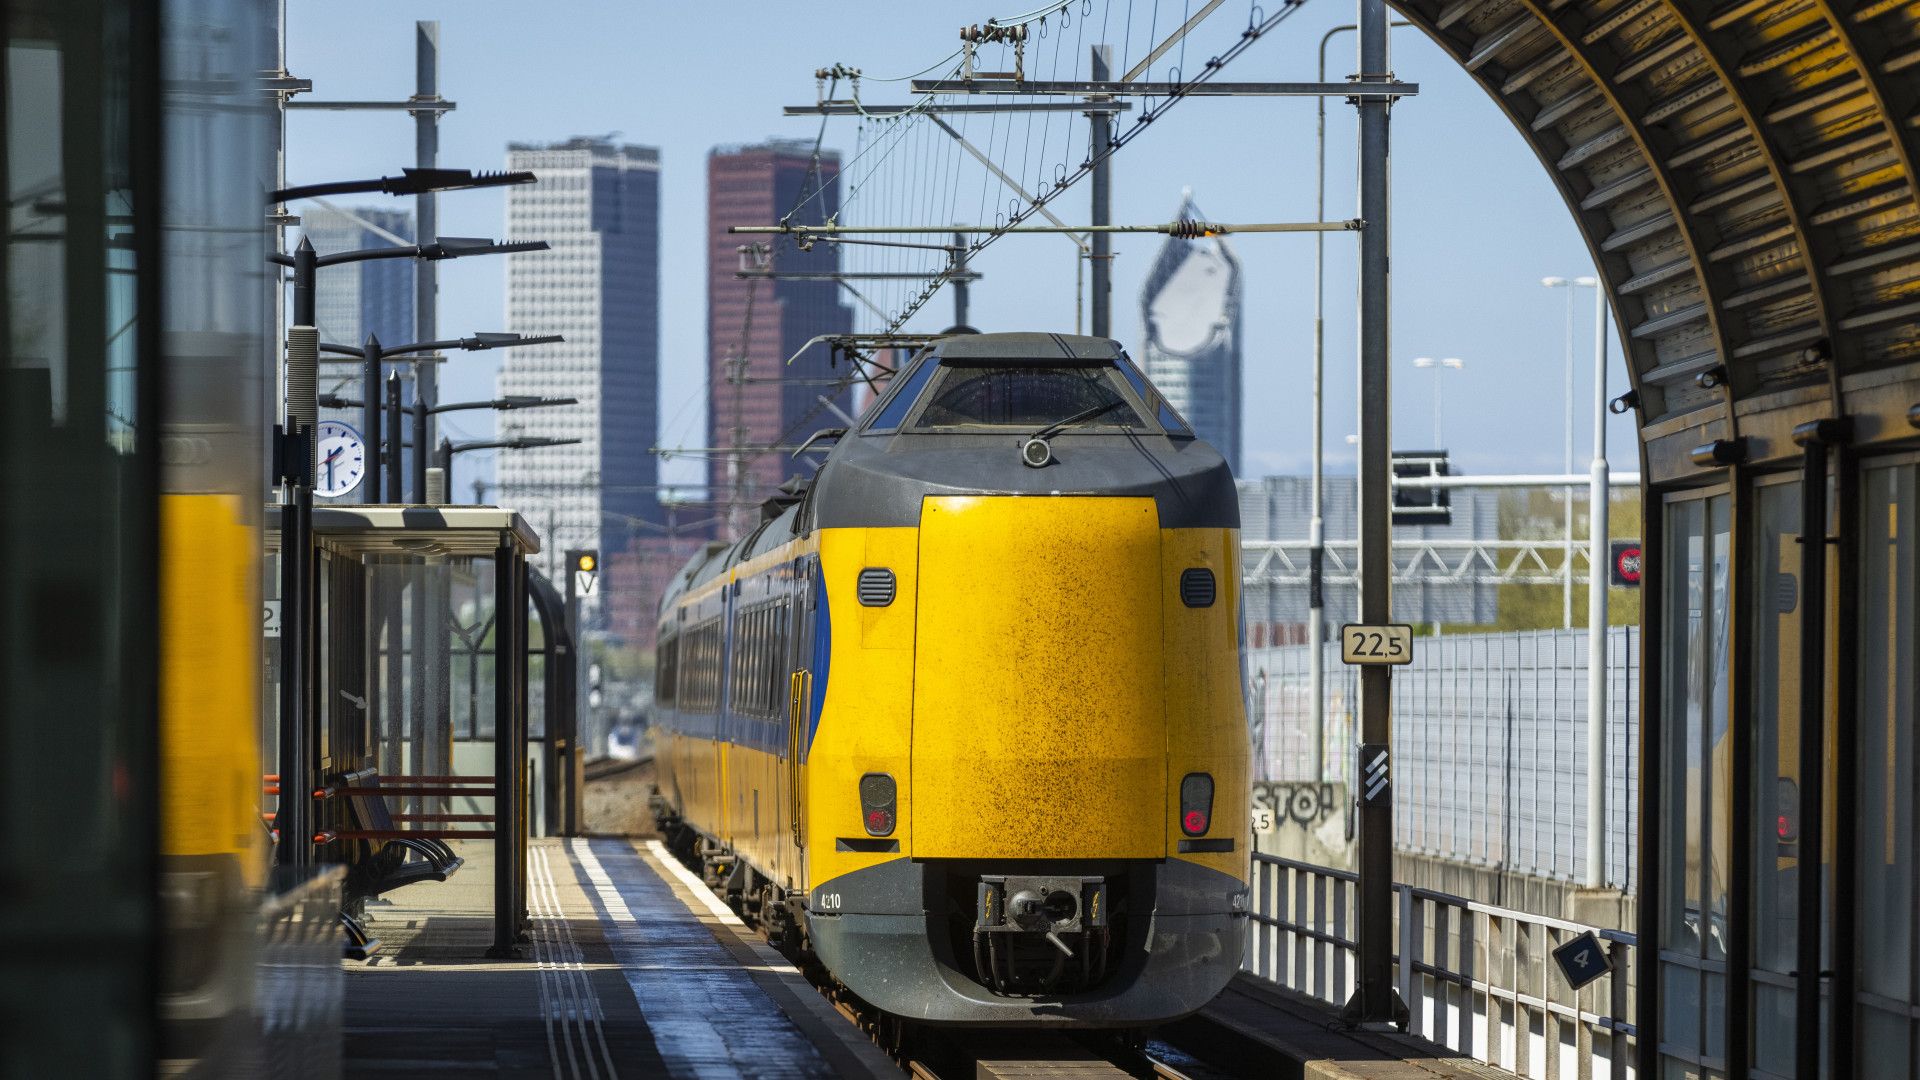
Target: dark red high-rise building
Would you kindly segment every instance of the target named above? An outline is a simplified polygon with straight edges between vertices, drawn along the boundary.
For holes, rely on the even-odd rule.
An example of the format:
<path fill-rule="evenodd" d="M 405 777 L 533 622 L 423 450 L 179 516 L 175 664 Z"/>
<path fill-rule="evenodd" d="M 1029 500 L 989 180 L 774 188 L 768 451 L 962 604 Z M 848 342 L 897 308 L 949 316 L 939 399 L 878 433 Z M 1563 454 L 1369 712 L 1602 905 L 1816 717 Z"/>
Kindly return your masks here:
<path fill-rule="evenodd" d="M 811 468 L 775 446 L 794 447 L 821 429 L 843 424 L 818 398 L 826 396 L 842 409 L 850 409 L 851 389 L 834 389 L 830 377 L 847 374 L 845 367 L 830 368 L 828 347 L 816 345 L 788 363 L 812 337 L 852 330 L 852 310 L 841 301 L 839 284 L 827 278 L 741 278 L 743 243 L 766 243 L 770 258 L 757 264 L 779 273 L 825 274 L 839 270 L 838 244 L 817 243 L 807 252 L 786 237 L 728 234 L 729 226 L 776 224 L 791 213 L 792 223 L 821 224 L 839 212 L 838 154 L 823 151 L 816 165 L 811 141 L 774 141 L 757 145 L 717 148 L 708 159 L 709 410 L 710 498 L 736 528 L 748 528 L 758 518 L 753 509 L 787 478 Z M 738 458 L 722 449 L 749 446 Z"/>

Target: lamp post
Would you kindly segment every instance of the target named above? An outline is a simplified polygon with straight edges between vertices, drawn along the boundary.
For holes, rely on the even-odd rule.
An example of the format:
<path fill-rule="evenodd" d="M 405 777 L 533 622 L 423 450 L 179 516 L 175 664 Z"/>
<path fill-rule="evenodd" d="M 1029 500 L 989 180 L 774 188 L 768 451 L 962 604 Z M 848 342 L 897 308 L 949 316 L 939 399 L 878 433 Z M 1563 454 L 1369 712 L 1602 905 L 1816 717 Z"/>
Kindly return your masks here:
<path fill-rule="evenodd" d="M 293 254 L 272 253 L 268 259 L 293 271 L 293 324 L 286 335 L 286 416 L 279 436 L 282 495 L 280 551 L 282 616 L 279 736 L 281 789 L 276 822 L 280 841 L 274 857 L 279 866 L 304 867 L 310 860 L 313 834 L 308 793 L 317 761 L 312 752 L 317 627 L 312 524 L 313 475 L 312 434 L 317 421 L 318 330 L 315 325 L 316 275 L 320 267 L 365 259 L 406 257 L 435 259 L 482 253 L 477 249 L 530 250 L 534 247 L 450 238 L 427 244 L 320 256 L 306 237 Z M 466 170 L 408 169 L 399 177 L 305 185 L 267 192 L 266 205 L 271 208 L 293 200 L 331 194 L 382 191 L 395 195 L 421 195 L 436 191 L 534 182 L 533 173 L 475 174 Z M 371 403 L 378 387 L 368 386 L 364 397 Z"/>
<path fill-rule="evenodd" d="M 1567 292 L 1565 325 L 1564 402 L 1565 410 L 1563 456 L 1563 476 L 1573 473 L 1574 421 L 1574 291 L 1576 287 L 1597 287 L 1597 280 L 1589 276 L 1574 278 L 1551 276 L 1542 278 L 1542 286 L 1550 288 L 1565 288 Z M 1563 628 L 1571 628 L 1573 577 L 1570 547 L 1563 559 Z M 1571 546 L 1573 538 L 1573 507 L 1574 489 L 1570 486 L 1563 490 L 1564 506 L 1564 522 L 1563 535 Z"/>
<path fill-rule="evenodd" d="M 363 359 L 363 408 L 368 430 L 364 433 L 370 447 L 387 456 L 388 489 L 383 500 L 377 483 L 368 502 L 402 501 L 400 470 L 401 464 L 398 400 L 389 397 L 388 415 L 392 431 L 383 439 L 379 417 L 378 388 L 382 363 L 391 359 L 450 351 L 476 351 L 563 342 L 563 335 L 525 336 L 514 333 L 477 333 L 465 338 L 411 343 L 390 348 L 383 347 L 372 334 L 361 348 L 329 343 L 319 345 L 321 352 Z M 412 411 L 414 447 L 426 446 L 425 428 L 428 415 L 452 409 L 427 406 L 417 391 Z M 425 502 L 425 455 L 416 453 L 413 471 L 413 502 Z M 469 403 L 460 407 L 518 408 L 526 405 L 495 405 L 491 403 Z M 545 242 L 537 242 L 537 249 L 545 249 Z M 380 475 L 377 469 L 370 472 L 370 478 Z M 333 402 L 344 400 L 328 395 Z"/>
<path fill-rule="evenodd" d="M 1324 328 L 1324 233 L 1314 232 L 1314 302 L 1312 395 L 1313 401 L 1309 541 L 1309 687 L 1312 731 L 1310 742 L 1309 774 L 1315 782 L 1324 780 L 1325 737 L 1324 650 L 1324 533 L 1323 500 L 1324 453 L 1323 440 Z M 1326 117 L 1324 95 L 1316 98 L 1317 171 L 1316 176 L 1316 221 L 1325 219 Z M 1318 45 L 1318 82 L 1326 83 L 1327 47 L 1336 34 L 1357 31 L 1357 24 L 1345 24 L 1328 29 Z M 1388 28 L 1407 27 L 1411 22 L 1392 21 Z M 1357 444 L 1357 437 L 1348 437 L 1349 444 Z"/>
<path fill-rule="evenodd" d="M 576 438 L 517 437 L 506 439 L 470 441 L 456 444 L 443 438 L 439 445 L 438 456 L 449 493 L 453 490 L 453 454 L 486 449 L 519 450 L 544 447 L 578 444 L 584 440 Z"/>
<path fill-rule="evenodd" d="M 1442 420 L 1443 383 L 1441 372 L 1448 369 L 1462 370 L 1465 362 L 1459 358 L 1449 358 L 1437 359 L 1430 357 L 1420 357 L 1413 360 L 1413 367 L 1421 369 L 1432 369 L 1434 373 L 1434 424 L 1433 447 L 1436 451 L 1444 449 Z"/>

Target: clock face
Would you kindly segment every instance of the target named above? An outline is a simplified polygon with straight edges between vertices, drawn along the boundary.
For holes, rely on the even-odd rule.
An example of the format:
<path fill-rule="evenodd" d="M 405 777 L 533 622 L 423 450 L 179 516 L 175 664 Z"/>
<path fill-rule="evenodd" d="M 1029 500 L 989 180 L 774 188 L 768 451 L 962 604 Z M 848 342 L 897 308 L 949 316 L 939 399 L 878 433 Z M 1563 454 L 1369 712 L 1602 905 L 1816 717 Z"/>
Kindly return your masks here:
<path fill-rule="evenodd" d="M 337 498 L 352 492 L 364 477 L 368 466 L 365 442 L 356 429 L 340 420 L 324 420 L 317 425 L 315 436 L 315 470 L 314 493 L 322 497 Z"/>

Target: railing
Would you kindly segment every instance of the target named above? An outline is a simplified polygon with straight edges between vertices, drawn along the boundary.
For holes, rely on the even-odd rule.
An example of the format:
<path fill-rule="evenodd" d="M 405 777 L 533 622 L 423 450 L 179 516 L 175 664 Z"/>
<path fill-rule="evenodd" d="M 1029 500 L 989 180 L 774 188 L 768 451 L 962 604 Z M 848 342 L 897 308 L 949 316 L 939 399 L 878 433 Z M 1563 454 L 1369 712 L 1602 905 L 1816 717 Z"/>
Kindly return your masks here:
<path fill-rule="evenodd" d="M 1635 1030 L 1631 1023 L 1634 935 L 1526 913 L 1396 883 L 1396 984 L 1411 1013 L 1409 1032 L 1481 1062 L 1529 1077 L 1632 1078 Z M 1255 853 L 1253 868 L 1253 926 L 1244 970 L 1289 989 L 1337 1005 L 1344 1005 L 1355 984 L 1357 874 Z M 1601 943 L 1613 971 L 1577 991 L 1570 987 L 1552 956 L 1553 948 L 1591 931 Z"/>

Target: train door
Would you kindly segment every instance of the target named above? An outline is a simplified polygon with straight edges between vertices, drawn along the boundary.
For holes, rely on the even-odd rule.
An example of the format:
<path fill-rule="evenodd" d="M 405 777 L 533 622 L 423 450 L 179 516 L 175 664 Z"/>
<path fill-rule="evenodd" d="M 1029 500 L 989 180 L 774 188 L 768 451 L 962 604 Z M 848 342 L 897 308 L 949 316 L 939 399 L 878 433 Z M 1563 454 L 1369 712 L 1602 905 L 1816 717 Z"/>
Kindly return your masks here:
<path fill-rule="evenodd" d="M 805 748 L 811 725 L 812 672 L 810 664 L 815 647 L 815 630 L 818 601 L 815 585 L 818 573 L 817 559 L 800 560 L 792 605 L 787 705 L 786 776 L 786 811 L 792 847 L 796 854 L 795 875 L 797 882 L 804 882 L 805 825 L 804 820 Z"/>

